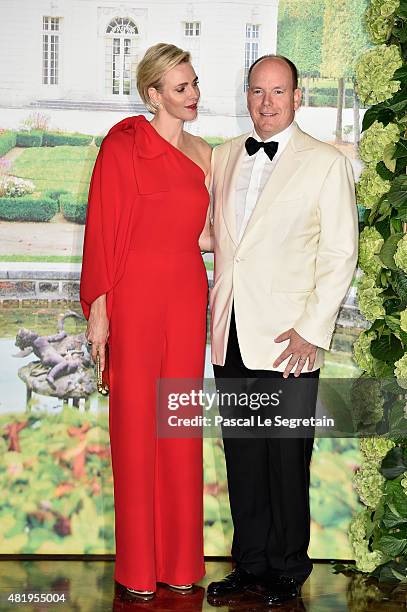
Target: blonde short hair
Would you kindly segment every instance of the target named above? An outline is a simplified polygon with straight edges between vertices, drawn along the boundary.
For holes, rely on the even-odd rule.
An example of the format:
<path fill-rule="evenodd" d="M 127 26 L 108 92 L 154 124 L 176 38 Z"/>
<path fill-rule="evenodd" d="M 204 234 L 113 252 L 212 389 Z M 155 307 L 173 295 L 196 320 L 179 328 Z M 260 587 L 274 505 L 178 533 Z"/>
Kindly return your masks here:
<path fill-rule="evenodd" d="M 150 112 L 155 113 L 157 109 L 152 103 L 148 92 L 149 87 L 154 87 L 159 91 L 162 85 L 161 80 L 166 72 L 183 62 L 190 62 L 190 53 L 172 44 L 164 43 L 158 43 L 148 49 L 137 67 L 137 89 L 146 107 Z"/>

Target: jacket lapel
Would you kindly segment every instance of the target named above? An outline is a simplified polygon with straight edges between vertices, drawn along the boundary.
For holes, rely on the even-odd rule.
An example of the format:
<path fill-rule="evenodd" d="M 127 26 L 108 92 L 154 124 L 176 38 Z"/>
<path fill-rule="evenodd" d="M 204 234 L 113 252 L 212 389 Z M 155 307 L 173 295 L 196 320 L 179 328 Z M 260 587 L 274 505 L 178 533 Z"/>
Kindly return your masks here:
<path fill-rule="evenodd" d="M 273 201 L 276 201 L 281 191 L 288 186 L 290 182 L 295 182 L 297 173 L 306 157 L 303 152 L 313 148 L 313 140 L 302 131 L 295 123 L 293 133 L 263 190 L 260 195 L 256 205 L 245 229 L 240 242 L 241 244 L 247 235 L 253 228 L 268 208 L 273 205 Z"/>
<path fill-rule="evenodd" d="M 224 221 L 231 238 L 236 246 L 238 243 L 236 229 L 235 194 L 236 184 L 241 164 L 241 160 L 245 152 L 244 143 L 249 134 L 245 134 L 232 140 L 229 150 L 229 154 L 225 170 L 222 193 L 222 210 Z"/>

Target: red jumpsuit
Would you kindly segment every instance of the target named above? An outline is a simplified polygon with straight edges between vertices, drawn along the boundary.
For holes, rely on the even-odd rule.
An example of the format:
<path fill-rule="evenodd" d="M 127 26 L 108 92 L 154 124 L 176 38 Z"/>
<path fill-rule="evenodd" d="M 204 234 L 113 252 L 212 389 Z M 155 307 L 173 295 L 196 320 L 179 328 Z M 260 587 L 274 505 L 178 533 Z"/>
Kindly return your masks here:
<path fill-rule="evenodd" d="M 114 481 L 116 553 L 115 578 L 121 584 L 135 589 L 155 590 L 157 581 L 176 584 L 192 583 L 201 579 L 205 573 L 203 557 L 203 489 L 202 440 L 198 438 L 167 439 L 156 436 L 156 381 L 161 378 L 199 378 L 203 376 L 206 335 L 207 278 L 198 243 L 205 221 L 209 198 L 201 168 L 161 137 L 143 116 L 127 118 L 112 128 L 104 140 L 92 175 L 85 233 L 80 296 L 84 314 L 88 319 L 90 305 L 97 296 L 107 293 L 107 310 L 110 321 L 109 345 L 110 355 L 110 396 L 109 423 Z"/>

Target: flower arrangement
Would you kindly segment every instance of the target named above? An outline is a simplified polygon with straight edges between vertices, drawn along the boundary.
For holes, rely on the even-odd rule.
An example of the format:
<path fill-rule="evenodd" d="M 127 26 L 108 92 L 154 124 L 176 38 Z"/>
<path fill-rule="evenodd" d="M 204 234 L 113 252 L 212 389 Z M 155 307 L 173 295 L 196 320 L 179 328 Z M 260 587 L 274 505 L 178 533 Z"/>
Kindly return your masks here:
<path fill-rule="evenodd" d="M 376 277 L 381 270 L 383 265 L 379 257 L 380 252 L 384 242 L 384 240 L 380 233 L 373 227 L 365 227 L 360 235 L 359 244 L 359 266 L 367 276 L 368 275 Z"/>
<path fill-rule="evenodd" d="M 399 49 L 396 45 L 392 45 L 388 46 L 383 44 L 368 51 L 363 55 L 356 68 L 356 76 L 358 87 L 358 93 L 361 100 L 364 104 L 377 104 L 389 99 L 400 89 L 400 81 L 393 79 L 395 71 L 402 66 L 402 60 Z"/>
<path fill-rule="evenodd" d="M 389 181 L 382 178 L 376 171 L 375 166 L 367 165 L 363 172 L 357 185 L 357 194 L 359 202 L 366 208 L 370 209 L 377 205 L 383 195 L 388 192 L 390 185 Z"/>
<path fill-rule="evenodd" d="M 372 125 L 363 133 L 359 149 L 360 158 L 366 163 L 377 163 L 382 160 L 389 147 L 394 148 L 391 146 L 398 142 L 400 138 L 400 128 L 397 124 L 391 123 L 384 125 L 380 122 L 374 121 Z"/>
<path fill-rule="evenodd" d="M 384 580 L 407 580 L 407 406 L 405 392 L 407 388 L 407 165 L 407 37 L 407 0 L 370 0 L 365 16 L 366 26 L 374 46 L 361 56 L 356 69 L 357 88 L 363 104 L 370 106 L 364 115 L 360 154 L 365 166 L 357 187 L 358 203 L 364 207 L 359 246 L 359 261 L 363 274 L 358 284 L 358 300 L 360 310 L 371 324 L 358 338 L 353 347 L 354 358 L 362 372 L 353 392 L 355 426 L 365 428 L 372 436 L 361 440 L 362 462 L 354 477 L 354 486 L 365 509 L 354 516 L 349 527 L 349 536 L 356 563 L 356 570 Z"/>
<path fill-rule="evenodd" d="M 363 331 L 359 336 L 353 346 L 353 356 L 356 363 L 360 369 L 364 371 L 368 374 L 374 376 L 373 358 L 370 351 L 370 347 L 371 343 L 377 336 L 374 331 Z"/>
<path fill-rule="evenodd" d="M 400 8 L 400 0 L 372 0 L 369 7 L 366 12 L 366 26 L 371 38 L 372 42 L 378 44 L 386 42 L 390 36 L 394 25 L 395 11 Z"/>
<path fill-rule="evenodd" d="M 362 313 L 368 321 L 375 321 L 376 319 L 383 318 L 386 313 L 384 306 L 384 300 L 381 294 L 383 289 L 375 285 L 375 281 L 371 277 L 365 276 L 359 282 L 357 291 L 359 308 Z"/>

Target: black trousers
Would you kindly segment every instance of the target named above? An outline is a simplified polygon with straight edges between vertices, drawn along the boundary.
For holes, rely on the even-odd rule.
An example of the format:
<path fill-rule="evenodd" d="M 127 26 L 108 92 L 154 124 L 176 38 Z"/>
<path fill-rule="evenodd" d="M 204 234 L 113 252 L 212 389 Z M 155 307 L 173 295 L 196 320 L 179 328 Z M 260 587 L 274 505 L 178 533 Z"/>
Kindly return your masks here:
<path fill-rule="evenodd" d="M 276 574 L 295 577 L 300 582 L 304 582 L 312 570 L 312 563 L 307 553 L 310 535 L 309 485 L 310 477 L 310 464 L 313 446 L 313 431 L 306 437 L 258 437 L 227 437 L 224 427 L 223 434 L 230 503 L 234 532 L 232 548 L 232 558 L 239 567 L 259 576 Z M 233 309 L 225 365 L 221 366 L 213 365 L 218 393 L 240 392 L 249 382 L 250 392 L 261 391 L 282 385 L 283 377 L 281 372 L 265 370 L 250 370 L 243 363 L 239 346 Z M 318 371 L 302 373 L 294 382 L 292 373 L 287 380 L 291 387 L 304 378 L 312 379 L 297 385 L 301 391 L 297 397 L 295 412 L 305 417 L 315 415 L 319 375 Z M 241 414 L 241 409 L 237 407 L 237 413 Z"/>

